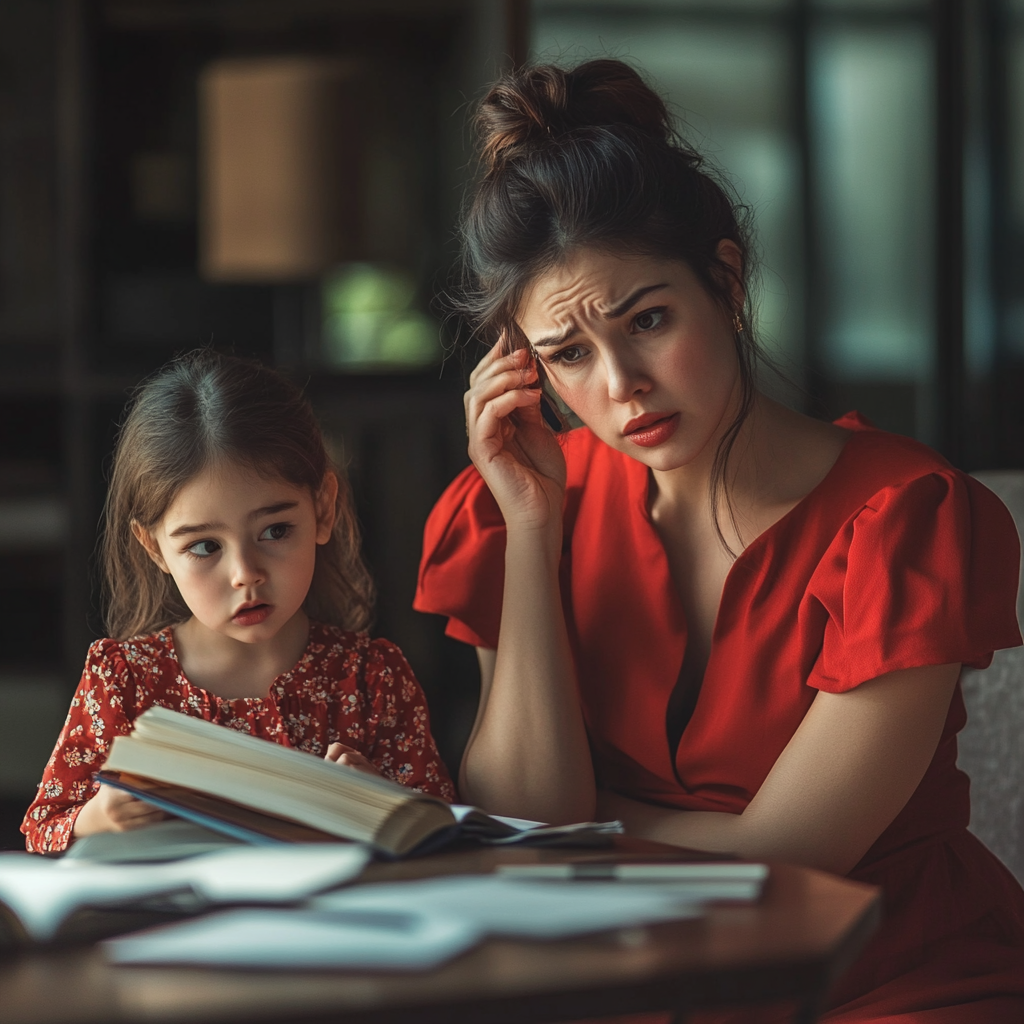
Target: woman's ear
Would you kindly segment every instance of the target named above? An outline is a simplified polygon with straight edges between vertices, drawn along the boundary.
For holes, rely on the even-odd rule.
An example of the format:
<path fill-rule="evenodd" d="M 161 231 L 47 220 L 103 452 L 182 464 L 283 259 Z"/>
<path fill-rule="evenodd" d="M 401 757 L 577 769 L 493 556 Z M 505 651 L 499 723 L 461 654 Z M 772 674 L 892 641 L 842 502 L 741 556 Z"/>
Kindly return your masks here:
<path fill-rule="evenodd" d="M 738 245 L 730 239 L 723 239 L 717 244 L 716 255 L 719 261 L 727 266 L 729 279 L 727 283 L 734 312 L 738 313 L 742 311 L 746 297 L 743 285 L 744 265 L 743 255 Z"/>
<path fill-rule="evenodd" d="M 314 500 L 317 527 L 316 538 L 317 544 L 326 544 L 332 535 L 336 519 L 336 505 L 339 488 L 338 478 L 333 471 L 328 471 L 325 475 L 319 491 Z"/>
<path fill-rule="evenodd" d="M 170 574 L 169 569 L 151 532 L 142 526 L 138 521 L 133 519 L 130 524 L 131 530 L 135 538 L 143 547 L 151 559 L 160 569 L 164 574 Z"/>

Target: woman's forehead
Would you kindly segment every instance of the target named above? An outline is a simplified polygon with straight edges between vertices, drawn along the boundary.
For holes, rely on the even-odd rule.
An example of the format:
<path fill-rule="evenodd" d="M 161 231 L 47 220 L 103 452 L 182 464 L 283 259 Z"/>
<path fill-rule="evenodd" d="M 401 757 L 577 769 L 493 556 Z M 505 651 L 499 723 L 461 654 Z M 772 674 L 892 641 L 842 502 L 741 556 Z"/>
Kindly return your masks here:
<path fill-rule="evenodd" d="M 563 325 L 576 316 L 608 316 L 640 289 L 676 285 L 688 268 L 680 262 L 661 260 L 645 256 L 625 256 L 586 248 L 576 253 L 565 262 L 539 275 L 528 284 L 518 310 L 517 322 L 532 342 L 534 333 L 548 327 Z"/>

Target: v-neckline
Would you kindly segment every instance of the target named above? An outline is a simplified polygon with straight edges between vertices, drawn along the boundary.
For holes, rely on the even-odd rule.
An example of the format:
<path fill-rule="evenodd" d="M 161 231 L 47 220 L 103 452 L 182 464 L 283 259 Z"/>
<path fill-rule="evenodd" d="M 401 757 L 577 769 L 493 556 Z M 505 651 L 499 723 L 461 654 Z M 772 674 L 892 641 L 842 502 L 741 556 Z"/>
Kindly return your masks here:
<path fill-rule="evenodd" d="M 804 514 L 831 487 L 839 468 L 845 460 L 856 435 L 866 434 L 865 430 L 845 428 L 850 432 L 832 465 L 818 483 L 773 523 L 755 537 L 736 557 L 726 574 L 710 637 L 707 660 L 697 694 L 673 748 L 669 746 L 669 757 L 673 773 L 681 784 L 677 770 L 678 752 L 688 727 L 696 716 L 706 692 L 709 675 L 718 648 L 722 613 L 739 566 L 747 571 L 747 564 L 756 556 L 750 553 L 765 549 L 762 556 L 767 555 L 778 536 L 790 528 L 790 524 Z M 689 644 L 690 634 L 689 622 L 672 573 L 667 551 L 650 513 L 652 473 L 648 467 L 636 463 L 642 474 L 638 494 L 642 516 L 657 547 L 664 574 L 669 584 L 667 589 L 675 603 L 678 620 L 683 626 L 683 651 L 675 682 L 669 692 L 666 715 L 679 681 Z"/>

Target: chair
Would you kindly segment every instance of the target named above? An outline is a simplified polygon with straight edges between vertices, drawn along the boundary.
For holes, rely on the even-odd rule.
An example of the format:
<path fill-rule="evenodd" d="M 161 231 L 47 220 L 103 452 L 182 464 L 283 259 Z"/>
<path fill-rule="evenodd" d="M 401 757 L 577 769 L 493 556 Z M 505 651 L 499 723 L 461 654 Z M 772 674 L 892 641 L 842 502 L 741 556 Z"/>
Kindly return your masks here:
<path fill-rule="evenodd" d="M 958 765 L 971 779 L 971 814 L 970 829 L 1024 884 L 1024 647 L 996 652 L 991 665 L 985 670 L 965 669 L 961 677 L 968 718 L 967 726 L 960 732 Z M 1019 533 L 1024 537 L 1024 471 L 992 471 L 973 474 L 977 479 L 999 496 L 1011 511 Z M 1018 620 L 1024 625 L 1024 583 L 1024 579 L 1018 593 Z"/>

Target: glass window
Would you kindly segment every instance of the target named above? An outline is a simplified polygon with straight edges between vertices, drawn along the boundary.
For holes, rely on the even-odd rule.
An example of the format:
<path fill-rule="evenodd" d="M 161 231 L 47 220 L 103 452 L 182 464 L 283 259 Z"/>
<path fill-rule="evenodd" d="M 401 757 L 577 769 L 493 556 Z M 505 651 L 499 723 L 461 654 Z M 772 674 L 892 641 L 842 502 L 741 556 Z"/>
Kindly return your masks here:
<path fill-rule="evenodd" d="M 825 27 L 816 32 L 812 49 L 811 86 L 813 116 L 812 143 L 820 207 L 818 213 L 824 296 L 821 359 L 833 379 L 908 382 L 927 386 L 933 372 L 932 261 L 934 192 L 932 147 L 933 129 L 931 52 L 926 28 L 910 25 L 867 28 L 846 25 Z M 927 435 L 926 410 L 920 409 L 917 433 Z"/>
<path fill-rule="evenodd" d="M 1007 153 L 1008 169 L 1007 182 L 1008 192 L 1008 233 L 1011 246 L 1009 257 L 1015 266 L 1019 266 L 1024 234 L 1024 25 L 1018 23 L 1013 26 L 1011 39 L 1008 44 L 1007 75 L 1007 108 L 1008 122 Z M 1018 275 L 1010 275 L 1018 282 L 1012 294 L 1007 295 L 1003 318 L 1002 340 L 1006 353 L 1017 360 L 1024 359 L 1024 289 L 1020 288 Z M 1024 0 L 1016 6 L 1024 13 Z"/>

